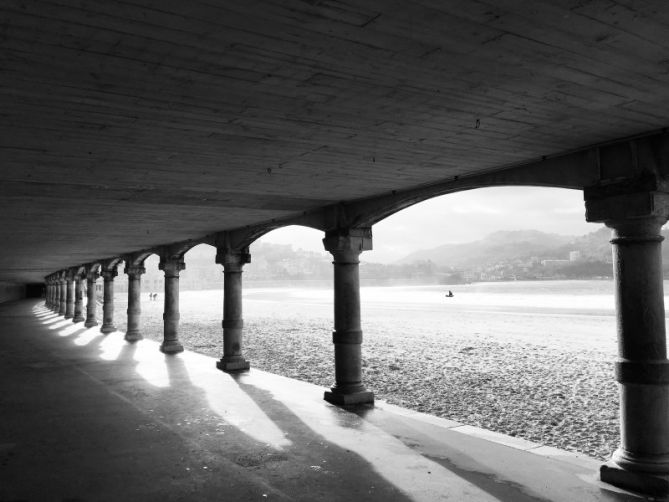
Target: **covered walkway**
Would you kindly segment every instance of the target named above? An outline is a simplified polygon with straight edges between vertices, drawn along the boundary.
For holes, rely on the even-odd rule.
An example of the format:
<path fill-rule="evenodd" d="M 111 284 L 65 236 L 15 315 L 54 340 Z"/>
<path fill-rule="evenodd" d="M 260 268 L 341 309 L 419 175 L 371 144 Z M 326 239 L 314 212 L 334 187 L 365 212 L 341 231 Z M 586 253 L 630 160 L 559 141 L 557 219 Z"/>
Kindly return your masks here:
<path fill-rule="evenodd" d="M 214 359 L 187 351 L 177 355 L 163 355 L 153 341 L 126 342 L 121 331 L 103 335 L 98 328 L 87 328 L 56 315 L 37 300 L 0 304 L 0 477 L 0 500 L 162 500 L 261 500 L 506 501 L 613 501 L 640 500 L 598 480 L 598 461 L 376 402 L 376 406 L 351 412 L 324 402 L 322 388 L 256 370 L 237 375 L 217 371 Z"/>

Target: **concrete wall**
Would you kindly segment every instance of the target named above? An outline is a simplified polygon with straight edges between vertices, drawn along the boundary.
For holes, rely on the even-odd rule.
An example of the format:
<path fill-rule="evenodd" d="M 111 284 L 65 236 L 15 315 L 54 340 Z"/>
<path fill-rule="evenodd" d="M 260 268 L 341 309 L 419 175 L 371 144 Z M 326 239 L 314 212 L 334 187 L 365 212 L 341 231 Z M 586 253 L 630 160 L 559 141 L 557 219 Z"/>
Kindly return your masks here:
<path fill-rule="evenodd" d="M 7 282 L 0 282 L 0 303 L 25 298 L 26 292 L 25 285 Z"/>

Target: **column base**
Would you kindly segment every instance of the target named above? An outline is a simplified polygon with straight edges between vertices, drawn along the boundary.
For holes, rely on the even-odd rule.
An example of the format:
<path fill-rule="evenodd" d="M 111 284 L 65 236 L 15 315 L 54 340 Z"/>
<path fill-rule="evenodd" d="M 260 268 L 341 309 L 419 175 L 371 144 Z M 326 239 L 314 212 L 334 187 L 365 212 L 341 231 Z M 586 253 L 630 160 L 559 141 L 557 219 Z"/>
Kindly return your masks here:
<path fill-rule="evenodd" d="M 345 406 L 365 404 L 374 404 L 374 395 L 372 391 L 363 390 L 349 393 L 344 393 L 333 391 L 326 391 L 324 394 L 324 400 L 332 404 Z"/>
<path fill-rule="evenodd" d="M 139 332 L 137 331 L 133 331 L 135 332 L 126 332 L 124 339 L 129 342 L 135 342 L 143 339 L 143 335 Z"/>
<path fill-rule="evenodd" d="M 600 467 L 600 480 L 623 489 L 648 495 L 666 497 L 669 493 L 669 475 L 665 475 L 657 473 L 634 471 L 623 469 L 612 461 L 610 461 Z"/>
<path fill-rule="evenodd" d="M 78 316 L 73 318 L 73 323 L 77 323 L 85 321 L 85 318 L 82 316 Z"/>
<path fill-rule="evenodd" d="M 116 327 L 113 325 L 106 324 L 108 325 L 103 324 L 100 330 L 103 334 L 107 334 L 116 331 Z"/>
<path fill-rule="evenodd" d="M 97 321 L 95 320 L 91 320 L 93 321 L 86 320 L 84 326 L 88 328 L 93 327 L 98 325 Z"/>
<path fill-rule="evenodd" d="M 164 341 L 160 347 L 160 351 L 166 354 L 174 354 L 179 353 L 184 351 L 182 344 L 177 340 L 172 340 L 168 341 Z"/>
<path fill-rule="evenodd" d="M 250 362 L 241 357 L 231 360 L 227 360 L 223 357 L 221 360 L 217 361 L 216 366 L 219 370 L 230 373 L 248 371 L 250 368 Z"/>

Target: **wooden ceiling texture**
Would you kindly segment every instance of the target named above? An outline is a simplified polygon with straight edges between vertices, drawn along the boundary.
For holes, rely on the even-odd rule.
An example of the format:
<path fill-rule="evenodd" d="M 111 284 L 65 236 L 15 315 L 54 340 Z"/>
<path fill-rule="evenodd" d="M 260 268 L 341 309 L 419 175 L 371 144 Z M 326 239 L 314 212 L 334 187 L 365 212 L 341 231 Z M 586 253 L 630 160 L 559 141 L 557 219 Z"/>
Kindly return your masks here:
<path fill-rule="evenodd" d="M 0 10 L 0 281 L 34 282 L 59 269 L 158 245 L 291 215 L 329 205 L 521 164 L 530 160 L 664 128 L 669 124 L 669 4 L 663 1 L 612 0 L 479 1 L 225 0 L 2 0 Z"/>

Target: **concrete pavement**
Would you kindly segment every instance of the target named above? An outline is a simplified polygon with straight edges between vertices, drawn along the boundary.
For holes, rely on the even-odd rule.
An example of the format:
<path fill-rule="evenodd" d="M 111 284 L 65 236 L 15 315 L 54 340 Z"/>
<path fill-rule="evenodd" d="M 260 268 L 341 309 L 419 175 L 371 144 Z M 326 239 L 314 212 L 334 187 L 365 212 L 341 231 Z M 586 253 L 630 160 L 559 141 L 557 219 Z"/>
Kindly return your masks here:
<path fill-rule="evenodd" d="M 35 299 L 0 305 L 0 501 L 196 500 L 247 501 L 363 501 L 622 501 L 643 500 L 597 481 L 599 461 L 378 402 L 376 407 L 350 412 L 325 402 L 320 387 L 252 369 L 246 374 L 232 375 L 216 370 L 215 359 L 188 351 L 175 355 L 162 355 L 156 342 L 144 340 L 134 343 L 124 342 L 122 331 L 102 335 L 98 326 L 88 329 L 54 314 Z"/>

